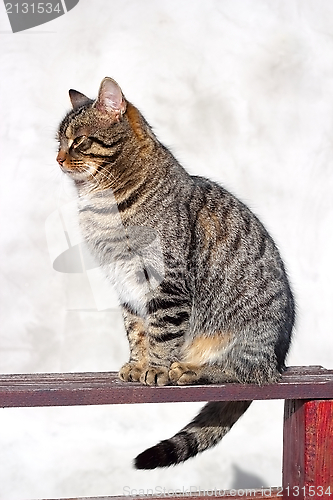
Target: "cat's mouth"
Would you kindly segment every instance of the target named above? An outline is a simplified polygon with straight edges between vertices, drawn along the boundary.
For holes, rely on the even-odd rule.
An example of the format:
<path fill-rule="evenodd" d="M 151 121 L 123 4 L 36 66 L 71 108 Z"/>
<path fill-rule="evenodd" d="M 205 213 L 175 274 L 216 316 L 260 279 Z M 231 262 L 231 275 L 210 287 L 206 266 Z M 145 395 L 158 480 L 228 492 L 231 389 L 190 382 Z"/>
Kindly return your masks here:
<path fill-rule="evenodd" d="M 87 165 L 83 166 L 80 161 L 79 164 L 74 164 L 68 159 L 67 155 L 62 153 L 60 150 L 56 159 L 62 171 L 76 181 L 83 181 L 87 179 L 92 176 L 91 168 Z"/>
<path fill-rule="evenodd" d="M 64 165 L 60 165 L 61 170 L 66 174 L 70 176 L 73 180 L 78 181 L 83 181 L 87 180 L 92 177 L 92 174 L 86 169 L 79 169 L 75 168 L 75 169 L 68 167 L 67 166 L 63 164 Z"/>

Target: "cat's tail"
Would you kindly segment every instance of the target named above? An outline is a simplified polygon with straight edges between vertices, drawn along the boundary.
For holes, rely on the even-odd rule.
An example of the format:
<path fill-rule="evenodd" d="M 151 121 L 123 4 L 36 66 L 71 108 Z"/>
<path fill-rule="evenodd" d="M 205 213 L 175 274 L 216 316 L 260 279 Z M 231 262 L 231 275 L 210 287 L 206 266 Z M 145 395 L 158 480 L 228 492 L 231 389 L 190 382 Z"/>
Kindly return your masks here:
<path fill-rule="evenodd" d="M 153 469 L 159 467 L 166 467 L 180 463 L 217 444 L 224 436 L 247 409 L 250 405 L 252 401 L 228 401 L 226 402 L 210 402 L 206 404 L 196 417 L 192 421 L 173 437 L 167 440 L 163 440 L 158 444 L 148 449 L 136 457 L 135 462 L 136 469 Z"/>

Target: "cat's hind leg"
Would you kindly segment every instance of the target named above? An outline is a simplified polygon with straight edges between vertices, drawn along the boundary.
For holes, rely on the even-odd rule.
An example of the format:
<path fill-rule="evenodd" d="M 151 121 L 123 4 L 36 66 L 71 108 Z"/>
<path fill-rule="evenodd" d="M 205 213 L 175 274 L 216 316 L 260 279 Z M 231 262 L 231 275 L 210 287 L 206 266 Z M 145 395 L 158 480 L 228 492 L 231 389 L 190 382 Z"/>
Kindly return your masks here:
<path fill-rule="evenodd" d="M 266 335 L 256 332 L 256 338 L 252 335 L 240 335 L 236 336 L 223 333 L 203 336 L 196 336 L 186 347 L 181 362 L 175 362 L 170 366 L 169 376 L 171 383 L 182 385 L 201 383 L 216 383 L 233 382 L 261 384 L 276 382 L 280 377 L 279 363 L 276 355 L 275 342 L 276 335 L 271 333 Z"/>
<path fill-rule="evenodd" d="M 189 363 L 175 362 L 170 366 L 169 377 L 171 382 L 178 385 L 207 384 L 220 384 L 226 382 L 237 382 L 235 377 L 228 373 L 219 365 L 215 364 L 211 365 L 207 364 L 201 365 L 197 365 Z"/>
<path fill-rule="evenodd" d="M 183 385 L 199 383 L 212 383 L 235 382 L 237 380 L 233 374 L 228 372 L 224 369 L 222 360 L 225 358 L 225 354 L 232 344 L 232 335 L 226 332 L 222 332 L 212 335 L 199 335 L 189 342 L 184 347 L 182 359 L 178 362 L 175 362 L 171 365 L 169 373 L 170 381 L 179 385 Z"/>

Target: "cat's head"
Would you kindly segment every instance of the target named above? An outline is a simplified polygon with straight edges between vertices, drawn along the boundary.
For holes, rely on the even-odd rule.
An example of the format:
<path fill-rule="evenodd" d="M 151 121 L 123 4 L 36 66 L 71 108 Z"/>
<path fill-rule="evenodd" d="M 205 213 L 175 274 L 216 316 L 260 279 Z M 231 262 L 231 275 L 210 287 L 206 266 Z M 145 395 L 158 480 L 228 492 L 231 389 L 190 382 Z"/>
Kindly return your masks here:
<path fill-rule="evenodd" d="M 124 134 L 123 116 L 126 110 L 127 103 L 118 84 L 113 79 L 106 77 L 102 82 L 99 89 L 98 97 L 95 101 L 90 99 L 83 94 L 75 90 L 68 91 L 73 108 L 66 116 L 60 125 L 58 133 L 59 149 L 57 160 L 62 170 L 73 178 L 76 182 L 97 181 L 103 184 L 103 167 L 112 163 L 119 154 Z"/>

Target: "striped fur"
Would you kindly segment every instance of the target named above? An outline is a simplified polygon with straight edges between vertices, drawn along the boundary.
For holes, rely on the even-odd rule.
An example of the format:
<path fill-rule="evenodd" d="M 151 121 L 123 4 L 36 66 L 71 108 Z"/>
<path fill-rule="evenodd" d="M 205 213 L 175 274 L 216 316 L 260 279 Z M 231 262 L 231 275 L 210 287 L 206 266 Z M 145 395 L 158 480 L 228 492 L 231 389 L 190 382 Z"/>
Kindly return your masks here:
<path fill-rule="evenodd" d="M 155 136 L 140 112 L 125 99 L 118 85 L 111 78 L 105 78 L 100 86 L 98 98 L 94 101 L 75 91 L 69 91 L 73 109 L 66 115 L 59 128 L 59 151 L 57 159 L 61 167 L 75 182 L 79 196 L 79 214 L 81 230 L 90 249 L 118 291 L 130 348 L 130 360 L 119 370 L 121 380 L 153 385 L 237 382 L 262 384 L 276 381 L 284 368 L 294 320 L 294 304 L 283 263 L 272 239 L 255 215 L 242 203 L 222 187 L 202 177 L 190 176 Z M 245 411 L 251 402 L 208 403 L 194 420 L 172 438 L 157 445 L 138 456 L 135 463 L 137 468 L 152 468 L 179 463 L 217 443 Z"/>

